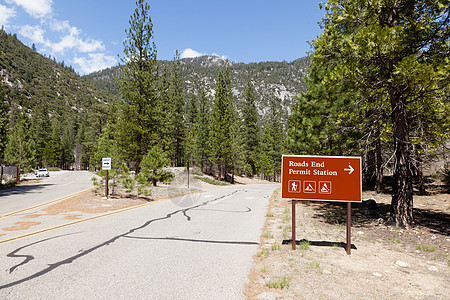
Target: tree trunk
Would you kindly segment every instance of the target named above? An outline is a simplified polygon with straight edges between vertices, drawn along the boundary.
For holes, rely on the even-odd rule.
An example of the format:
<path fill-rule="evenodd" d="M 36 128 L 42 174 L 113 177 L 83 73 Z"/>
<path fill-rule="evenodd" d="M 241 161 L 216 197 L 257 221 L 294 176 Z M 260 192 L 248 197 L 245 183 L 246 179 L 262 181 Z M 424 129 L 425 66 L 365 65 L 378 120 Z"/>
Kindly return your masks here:
<path fill-rule="evenodd" d="M 416 167 L 417 177 L 419 188 L 419 193 L 420 195 L 424 195 L 426 194 L 426 190 L 425 185 L 423 173 L 423 164 L 422 157 L 419 151 L 419 149 L 420 145 L 417 145 L 415 153 L 416 157 Z"/>
<path fill-rule="evenodd" d="M 369 150 L 366 154 L 364 173 L 365 180 L 365 184 L 368 189 L 371 190 L 375 189 L 376 179 L 376 155 L 375 150 Z"/>
<path fill-rule="evenodd" d="M 375 148 L 376 154 L 376 177 L 375 190 L 377 193 L 381 193 L 383 184 L 383 176 L 382 159 L 381 140 L 380 134 L 378 134 L 378 137 L 376 143 L 376 150 Z"/>
<path fill-rule="evenodd" d="M 412 180 L 411 165 L 409 149 L 409 139 L 407 113 L 406 100 L 402 95 L 401 87 L 395 86 L 391 86 L 389 91 L 390 95 L 392 111 L 393 132 L 395 147 L 395 162 L 394 173 L 393 192 L 391 206 L 391 214 L 388 222 L 397 226 L 409 228 L 413 222 L 413 197 Z"/>

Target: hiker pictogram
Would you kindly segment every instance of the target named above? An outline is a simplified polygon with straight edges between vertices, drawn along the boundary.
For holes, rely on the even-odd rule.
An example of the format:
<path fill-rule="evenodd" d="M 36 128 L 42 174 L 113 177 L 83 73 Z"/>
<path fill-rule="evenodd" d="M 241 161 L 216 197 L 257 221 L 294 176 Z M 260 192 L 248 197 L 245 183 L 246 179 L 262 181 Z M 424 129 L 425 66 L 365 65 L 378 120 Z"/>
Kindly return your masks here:
<path fill-rule="evenodd" d="M 302 192 L 301 191 L 301 182 L 298 180 L 290 180 L 289 183 L 289 192 L 298 193 Z"/>
<path fill-rule="evenodd" d="M 304 181 L 304 193 L 316 193 L 316 182 L 314 181 Z"/>
<path fill-rule="evenodd" d="M 329 181 L 322 181 L 320 182 L 319 183 L 319 193 L 324 194 L 331 194 L 331 182 Z"/>

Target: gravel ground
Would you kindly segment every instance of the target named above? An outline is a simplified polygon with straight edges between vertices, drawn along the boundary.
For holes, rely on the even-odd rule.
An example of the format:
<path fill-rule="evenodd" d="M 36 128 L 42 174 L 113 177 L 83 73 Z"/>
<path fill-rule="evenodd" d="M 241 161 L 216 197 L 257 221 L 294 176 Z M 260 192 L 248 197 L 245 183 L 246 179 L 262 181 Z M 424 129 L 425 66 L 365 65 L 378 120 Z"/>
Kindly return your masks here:
<path fill-rule="evenodd" d="M 268 209 L 267 218 L 258 253 L 254 257 L 254 261 L 249 283 L 246 287 L 245 294 L 249 299 L 449 299 L 450 292 L 449 251 L 450 246 L 449 229 L 449 220 L 450 198 L 448 193 L 437 193 L 431 196 L 414 196 L 416 225 L 410 230 L 385 225 L 390 197 L 385 194 L 363 193 L 363 199 L 375 198 L 381 212 L 376 216 L 367 216 L 362 214 L 361 205 L 352 204 L 352 244 L 356 247 L 348 256 L 345 250 L 346 230 L 345 221 L 346 207 L 335 203 L 299 201 L 296 206 L 296 232 L 298 245 L 296 250 L 292 250 L 291 239 L 291 202 L 280 199 L 279 191 L 272 196 Z"/>

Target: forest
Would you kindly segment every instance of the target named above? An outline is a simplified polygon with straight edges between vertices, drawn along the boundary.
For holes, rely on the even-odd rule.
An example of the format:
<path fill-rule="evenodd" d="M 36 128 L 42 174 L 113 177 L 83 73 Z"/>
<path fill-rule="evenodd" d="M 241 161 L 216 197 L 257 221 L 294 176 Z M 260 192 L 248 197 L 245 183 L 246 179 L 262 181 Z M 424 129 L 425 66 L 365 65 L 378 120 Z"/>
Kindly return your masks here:
<path fill-rule="evenodd" d="M 120 66 L 83 77 L 76 75 L 71 67 L 42 56 L 19 42 L 14 35 L 0 31 L 0 63 L 2 79 L 0 94 L 0 159 L 2 163 L 18 165 L 25 170 L 41 166 L 77 169 L 95 169 L 100 165 L 102 157 L 111 157 L 116 168 L 132 168 L 138 173 L 165 166 L 196 167 L 220 180 L 233 182 L 235 175 L 261 178 L 276 181 L 280 179 L 281 154 L 336 155 L 362 156 L 363 160 L 363 181 L 365 188 L 381 191 L 386 187 L 386 175 L 390 176 L 393 197 L 391 221 L 399 226 L 408 227 L 413 223 L 412 208 L 414 189 L 425 194 L 424 165 L 434 161 L 443 162 L 440 173 L 446 181 L 449 176 L 448 154 L 450 125 L 449 110 L 450 47 L 449 8 L 440 1 L 401 1 L 393 3 L 330 0 L 324 6 L 326 12 L 321 24 L 324 33 L 311 42 L 312 56 L 292 62 L 247 64 L 238 64 L 223 60 L 215 64 L 208 61 L 217 59 L 209 57 L 181 60 L 177 52 L 172 62 L 158 61 L 149 6 L 143 0 L 137 0 L 135 12 L 131 15 Z M 283 98 L 281 90 L 298 96 Z"/>
<path fill-rule="evenodd" d="M 227 174 L 233 173 L 250 176 L 259 176 L 272 180 L 279 179 L 279 159 L 284 141 L 284 130 L 292 97 L 277 97 L 277 92 L 273 87 L 281 87 L 293 94 L 300 93 L 305 86 L 301 78 L 307 69 L 309 58 L 300 59 L 292 63 L 269 62 L 246 65 L 221 60 L 221 64 L 201 65 L 212 57 L 194 59 L 190 62 L 175 57 L 173 61 L 158 61 L 155 56 L 153 62 L 155 67 L 152 88 L 154 101 L 145 108 L 146 112 L 153 110 L 156 123 L 151 142 L 144 140 L 148 145 L 160 147 L 172 166 L 197 166 L 207 173 L 215 174 L 217 167 L 211 144 L 223 139 L 219 134 L 228 134 L 226 139 L 233 138 L 233 144 L 228 143 L 223 158 Z M 2 82 L 0 86 L 1 108 L 1 121 L 0 160 L 3 165 L 18 165 L 24 173 L 42 167 L 52 167 L 64 169 L 95 169 L 100 166 L 102 157 L 111 156 L 119 167 L 124 161 L 138 168 L 142 155 L 131 155 L 131 150 L 126 148 L 135 146 L 127 134 L 131 124 L 120 123 L 127 104 L 119 78 L 124 66 L 106 70 L 82 77 L 76 74 L 71 66 L 65 66 L 63 62 L 56 62 L 54 57 L 46 57 L 20 42 L 14 34 L 9 34 L 2 30 L 0 34 L 0 67 Z M 227 133 L 213 133 L 213 115 L 229 121 L 228 125 L 220 125 L 234 131 L 232 137 Z M 222 92 L 222 104 L 216 103 L 214 95 L 219 88 Z M 245 147 L 244 139 L 250 141 L 249 146 Z M 222 79 L 219 87 L 217 83 L 220 75 Z M 290 84 L 285 82 L 288 77 L 292 79 Z M 149 148 L 144 148 L 141 153 L 147 152 Z M 260 92 L 256 93 L 255 84 Z M 222 180 L 226 177 L 222 172 Z M 291 74 L 297 69 L 296 75 Z"/>
<path fill-rule="evenodd" d="M 9 34 L 1 29 L 0 34 L 0 73 L 1 77 L 0 94 L 0 129 L 1 133 L 0 146 L 0 161 L 4 164 L 17 165 L 25 171 L 43 166 L 79 169 L 90 166 L 90 154 L 94 150 L 97 138 L 106 123 L 110 103 L 114 102 L 115 97 L 78 76 L 70 66 L 65 66 L 63 62 L 56 62 L 53 58 L 45 57 L 20 42 L 14 34 Z"/>

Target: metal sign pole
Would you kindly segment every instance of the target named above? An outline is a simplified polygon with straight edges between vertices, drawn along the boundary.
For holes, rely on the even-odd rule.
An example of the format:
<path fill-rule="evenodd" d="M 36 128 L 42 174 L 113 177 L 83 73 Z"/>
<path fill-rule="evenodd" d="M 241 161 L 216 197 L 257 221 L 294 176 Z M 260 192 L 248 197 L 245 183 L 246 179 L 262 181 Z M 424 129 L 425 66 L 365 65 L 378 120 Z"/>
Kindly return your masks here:
<path fill-rule="evenodd" d="M 292 201 L 292 249 L 295 250 L 296 250 L 296 238 L 295 231 L 296 233 L 295 227 L 296 229 L 296 224 L 295 220 L 296 214 L 295 208 L 296 202 L 293 198 Z"/>
<path fill-rule="evenodd" d="M 108 170 L 106 170 L 105 187 L 105 197 L 108 197 Z"/>
<path fill-rule="evenodd" d="M 351 202 L 347 202 L 347 239 L 346 250 L 348 255 L 352 254 L 351 253 Z"/>
<path fill-rule="evenodd" d="M 189 175 L 190 163 L 188 158 L 187 167 L 187 185 L 189 189 L 190 187 L 190 179 Z"/>

